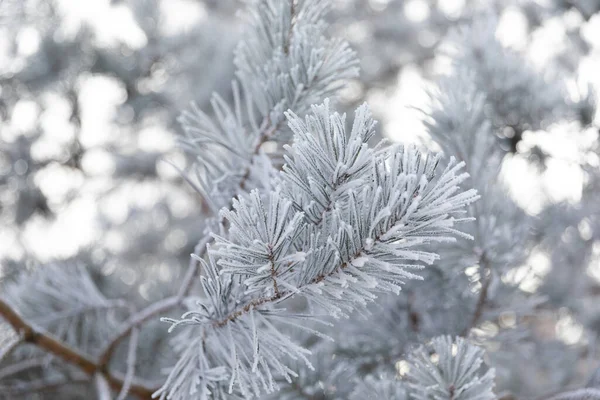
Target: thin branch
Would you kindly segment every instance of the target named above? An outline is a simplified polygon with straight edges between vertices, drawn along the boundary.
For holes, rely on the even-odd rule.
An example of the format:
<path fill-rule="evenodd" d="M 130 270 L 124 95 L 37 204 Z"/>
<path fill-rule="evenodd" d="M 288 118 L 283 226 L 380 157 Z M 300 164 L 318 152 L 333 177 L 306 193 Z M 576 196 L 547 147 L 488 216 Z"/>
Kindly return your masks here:
<path fill-rule="evenodd" d="M 198 269 L 199 265 L 197 261 L 194 257 L 190 257 L 188 269 L 184 278 L 182 284 L 178 293 L 178 298 L 182 300 L 186 296 L 187 296 L 193 285 L 194 280 L 198 275 Z M 194 254 L 198 255 L 198 257 L 202 258 L 206 252 L 206 248 L 207 244 L 213 240 L 212 235 L 207 235 L 195 246 L 194 250 Z"/>
<path fill-rule="evenodd" d="M 132 316 L 129 320 L 125 322 L 118 334 L 110 341 L 101 354 L 99 364 L 103 370 L 107 368 L 114 352 L 121 341 L 128 337 L 135 328 L 139 327 L 147 322 L 156 318 L 160 315 L 173 309 L 179 305 L 180 301 L 178 296 L 173 296 L 154 303 Z"/>
<path fill-rule="evenodd" d="M 258 154 L 261 147 L 265 143 L 271 139 L 280 126 L 281 122 L 273 126 L 263 129 L 251 154 L 254 156 Z M 243 190 L 248 190 L 247 185 L 251 173 L 252 167 L 252 160 L 247 167 L 244 169 L 244 173 L 242 174 L 242 178 L 239 184 L 239 188 Z M 232 206 L 230 202 L 229 208 L 231 209 Z M 268 119 L 264 120 L 268 121 Z M 268 122 L 266 125 L 268 126 Z"/>
<path fill-rule="evenodd" d="M 292 292 L 289 291 L 283 292 L 280 291 L 272 296 L 260 298 L 250 301 L 241 308 L 231 313 L 224 318 L 213 323 L 213 327 L 217 328 L 225 326 L 228 323 L 236 320 L 243 315 L 260 306 L 277 301 L 285 297 Z M 316 277 L 306 284 L 305 286 L 312 284 L 317 284 L 325 279 L 346 268 L 352 260 L 358 258 L 360 253 L 347 262 L 344 263 L 327 274 L 322 274 Z"/>
<path fill-rule="evenodd" d="M 133 330 L 140 327 L 147 322 L 156 319 L 161 315 L 174 309 L 182 304 L 185 297 L 189 292 L 198 273 L 199 264 L 192 256 L 187 271 L 177 295 L 159 301 L 152 304 L 135 314 L 127 321 L 123 325 L 120 331 L 110 341 L 101 354 L 99 364 L 102 369 L 106 369 L 114 353 L 120 342 L 129 336 Z M 206 244 L 213 238 L 209 236 L 205 236 L 198 244 L 195 248 L 195 252 L 201 258 L 206 251 Z"/>
<path fill-rule="evenodd" d="M 21 338 L 17 335 L 15 335 L 15 337 L 9 339 L 7 343 L 3 345 L 0 349 L 0 362 L 5 359 L 9 357 L 12 353 L 22 342 Z"/>
<path fill-rule="evenodd" d="M 18 374 L 29 369 L 47 366 L 50 362 L 51 357 L 46 355 L 46 356 L 27 359 L 12 364 L 5 367 L 0 370 L 0 381 L 1 381 L 13 375 Z"/>
<path fill-rule="evenodd" d="M 23 337 L 22 342 L 32 344 L 54 355 L 69 364 L 78 367 L 81 371 L 90 376 L 94 376 L 99 372 L 113 389 L 119 390 L 123 387 L 124 381 L 120 378 L 112 375 L 105 369 L 100 369 L 98 365 L 86 355 L 55 338 L 51 334 L 36 329 L 23 320 L 21 316 L 13 310 L 11 306 L 0 298 L 0 314 L 13 328 L 18 333 Z M 155 390 L 139 385 L 135 384 L 130 387 L 130 393 L 142 398 L 149 399 Z"/>
<path fill-rule="evenodd" d="M 94 382 L 97 394 L 97 400 L 112 400 L 111 390 L 105 378 L 102 374 L 98 373 L 94 377 Z"/>
<path fill-rule="evenodd" d="M 139 334 L 139 328 L 134 328 L 130 336 L 130 341 L 128 354 L 127 361 L 127 368 L 125 377 L 124 384 L 118 396 L 117 400 L 125 400 L 129 391 L 135 372 L 136 357 L 137 353 L 137 349 Z"/>
<path fill-rule="evenodd" d="M 269 247 L 269 256 L 270 272 L 271 278 L 273 282 L 274 294 L 278 296 L 280 295 L 280 294 L 277 282 L 277 272 L 275 268 L 274 256 L 272 252 L 272 248 L 270 244 Z"/>
<path fill-rule="evenodd" d="M 44 349 L 57 356 L 66 362 L 74 365 L 89 375 L 93 375 L 96 370 L 96 366 L 94 362 L 86 356 L 69 347 L 57 339 L 53 338 L 48 334 L 38 331 L 31 326 L 20 317 L 12 308 L 8 303 L 0 298 L 0 313 L 8 323 L 12 326 L 14 330 L 22 336 L 24 342 L 33 344 Z"/>

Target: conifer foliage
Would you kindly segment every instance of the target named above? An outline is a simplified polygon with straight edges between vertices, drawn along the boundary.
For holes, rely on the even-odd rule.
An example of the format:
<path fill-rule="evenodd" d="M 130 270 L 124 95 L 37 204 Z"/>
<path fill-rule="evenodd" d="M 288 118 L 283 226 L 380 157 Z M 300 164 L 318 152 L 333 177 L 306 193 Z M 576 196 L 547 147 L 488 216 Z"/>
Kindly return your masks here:
<path fill-rule="evenodd" d="M 335 101 L 349 79 L 358 78 L 358 58 L 347 42 L 330 36 L 327 14 L 332 2 L 320 0 L 257 0 L 249 6 L 247 27 L 234 53 L 235 79 L 226 93 L 212 95 L 209 110 L 193 105 L 178 118 L 185 134 L 180 143 L 194 164 L 182 174 L 208 209 L 195 221 L 204 231 L 174 294 L 141 307 L 110 295 L 97 276 L 82 263 L 52 263 L 33 268 L 2 284 L 0 302 L 0 398 L 24 398 L 38 391 L 41 399 L 47 387 L 65 387 L 64 398 L 90 395 L 102 399 L 154 398 L 162 400 L 215 399 L 309 399 L 490 400 L 509 397 L 519 370 L 510 359 L 526 351 L 552 355 L 537 338 L 533 316 L 549 302 L 543 284 L 540 292 L 524 290 L 523 271 L 532 252 L 553 247 L 565 234 L 545 234 L 508 193 L 500 171 L 526 130 L 541 130 L 560 121 L 587 125 L 595 109 L 593 95 L 569 100 L 561 81 L 550 83 L 493 37 L 497 20 L 483 12 L 452 35 L 451 71 L 438 79 L 423 117 L 424 125 L 443 153 L 429 152 L 414 145 L 378 141 L 377 124 L 367 104 L 358 105 L 350 122 Z M 593 378 L 587 388 L 553 394 L 555 399 L 596 398 L 598 386 Z M 595 221 L 564 205 L 566 218 Z M 584 253 L 591 257 L 593 245 L 586 242 Z"/>

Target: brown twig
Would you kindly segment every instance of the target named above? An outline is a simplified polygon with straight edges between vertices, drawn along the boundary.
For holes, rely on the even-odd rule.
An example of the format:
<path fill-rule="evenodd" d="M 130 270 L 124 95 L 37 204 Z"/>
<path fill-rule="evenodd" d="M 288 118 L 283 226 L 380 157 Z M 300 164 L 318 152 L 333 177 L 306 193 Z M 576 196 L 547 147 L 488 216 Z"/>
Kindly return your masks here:
<path fill-rule="evenodd" d="M 49 333 L 38 330 L 23 320 L 21 316 L 13 310 L 11 306 L 0 298 L 0 314 L 13 328 L 22 338 L 22 342 L 32 344 L 50 353 L 71 365 L 75 366 L 90 377 L 94 377 L 97 373 L 101 375 L 113 389 L 120 390 L 123 386 L 124 382 L 122 379 L 112 375 L 109 371 L 100 369 L 98 364 L 93 361 L 86 355 L 55 338 Z M 144 399 L 150 399 L 154 390 L 137 384 L 132 384 L 130 388 L 130 393 Z"/>
<path fill-rule="evenodd" d="M 4 318 L 22 338 L 22 342 L 33 344 L 46 350 L 67 362 L 76 366 L 88 375 L 93 375 L 96 370 L 96 364 L 86 356 L 67 346 L 60 341 L 50 336 L 35 329 L 23 320 L 13 309 L 8 303 L 0 298 L 0 313 Z"/>

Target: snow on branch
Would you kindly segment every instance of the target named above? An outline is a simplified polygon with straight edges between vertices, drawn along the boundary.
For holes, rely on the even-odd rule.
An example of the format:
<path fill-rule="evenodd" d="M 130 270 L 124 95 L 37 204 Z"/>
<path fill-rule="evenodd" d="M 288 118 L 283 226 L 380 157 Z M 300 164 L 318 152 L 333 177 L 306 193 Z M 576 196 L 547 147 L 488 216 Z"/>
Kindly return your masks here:
<path fill-rule="evenodd" d="M 350 189 L 358 187 L 369 174 L 373 150 L 367 144 L 374 134 L 375 123 L 366 104 L 357 109 L 352 129 L 348 136 L 345 132 L 345 115 L 341 116 L 337 113 L 330 113 L 329 101 L 325 100 L 322 106 L 312 106 L 312 115 L 307 115 L 305 121 L 292 112 L 287 113 L 290 127 L 294 133 L 293 145 L 285 147 L 289 154 L 285 156 L 286 164 L 283 169 L 282 177 L 287 184 L 283 187 L 287 196 L 293 200 L 296 208 L 304 212 L 306 218 L 311 222 L 317 224 L 323 220 L 326 213 L 331 211 L 337 198 Z"/>
<path fill-rule="evenodd" d="M 317 0 L 259 0 L 251 7 L 249 28 L 235 52 L 235 60 L 237 80 L 233 82 L 233 104 L 229 105 L 223 98 L 215 94 L 212 99 L 213 117 L 194 106 L 188 111 L 183 112 L 180 119 L 186 135 L 182 145 L 195 157 L 197 187 L 215 213 L 241 191 L 261 187 L 265 180 L 269 182 L 272 168 L 268 158 L 258 156 L 263 143 L 272 140 L 282 140 L 285 136 L 279 135 L 283 127 L 284 110 L 291 109 L 300 114 L 305 113 L 313 103 L 321 101 L 326 97 L 335 95 L 348 79 L 358 75 L 358 63 L 353 52 L 345 41 L 328 38 L 325 33 L 326 26 L 324 19 L 329 7 L 328 2 Z"/>
<path fill-rule="evenodd" d="M 2 298 L 27 320 L 51 333 L 68 344 L 76 347 L 90 354 L 94 354 L 125 316 L 130 309 L 125 301 L 108 299 L 99 291 L 86 268 L 78 264 L 51 263 L 37 268 L 30 274 L 22 274 L 16 282 L 6 285 Z"/>
<path fill-rule="evenodd" d="M 264 197 L 256 190 L 246 199 L 233 200 L 234 209 L 221 211 L 230 228 L 226 235 L 215 235 L 216 243 L 208 248 L 208 261 L 198 258 L 204 274 L 201 279 L 204 296 L 179 320 L 166 319 L 172 324 L 171 330 L 186 325 L 192 326 L 181 330 L 175 342 L 182 354 L 164 387 L 155 394 L 163 399 L 183 399 L 194 393 L 209 393 L 226 384 L 228 393 L 237 393 L 245 399 L 278 390 L 277 378 L 282 377 L 289 382 L 298 375 L 288 365 L 290 360 L 303 360 L 310 368 L 309 351 L 293 341 L 281 327 L 288 325 L 309 330 L 306 320 L 318 322 L 327 314 L 336 318 L 344 316 L 374 300 L 378 292 L 399 292 L 405 280 L 420 278 L 414 271 L 439 259 L 429 246 L 433 243 L 453 241 L 456 236 L 466 236 L 455 228 L 466 206 L 478 198 L 474 190 L 462 190 L 459 185 L 469 176 L 462 172 L 463 164 L 451 160 L 443 171 L 437 171 L 440 157 L 422 154 L 414 147 L 394 146 L 370 150 L 366 144 L 374 124 L 366 107 L 360 108 L 348 140 L 343 117 L 331 112 L 327 103 L 315 107 L 304 123 L 292 113 L 288 114 L 289 124 L 295 132 L 295 140 L 288 153 L 288 164 L 282 173 L 284 179 L 273 182 L 277 188 Z M 298 315 L 285 310 L 283 302 L 294 296 L 304 297 L 313 305 L 314 315 Z M 320 217 L 319 221 L 307 217 L 304 208 Z M 313 155 L 324 168 L 315 168 L 309 154 Z M 321 200 L 320 208 L 313 206 L 310 197 Z"/>
<path fill-rule="evenodd" d="M 410 354 L 408 360 L 410 369 L 407 375 L 408 385 L 411 399 L 418 400 L 493 400 L 497 398 L 493 392 L 495 373 L 493 369 L 484 370 L 483 361 L 484 350 L 467 342 L 465 338 L 457 337 L 454 341 L 448 336 L 440 336 L 433 339 L 429 345 L 420 347 Z"/>

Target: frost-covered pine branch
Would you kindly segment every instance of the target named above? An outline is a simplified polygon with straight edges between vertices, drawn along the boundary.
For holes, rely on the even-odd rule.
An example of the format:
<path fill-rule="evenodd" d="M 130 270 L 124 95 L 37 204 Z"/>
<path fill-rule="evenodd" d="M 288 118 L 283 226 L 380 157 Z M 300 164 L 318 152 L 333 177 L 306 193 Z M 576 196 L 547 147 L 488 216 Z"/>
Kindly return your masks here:
<path fill-rule="evenodd" d="M 215 214 L 242 190 L 248 191 L 265 184 L 270 180 L 270 163 L 261 151 L 263 144 L 270 141 L 281 144 L 289 138 L 284 134 L 284 111 L 290 109 L 300 114 L 305 113 L 311 105 L 335 94 L 344 84 L 346 80 L 357 75 L 357 61 L 354 53 L 343 40 L 326 37 L 326 24 L 324 18 L 329 8 L 329 2 L 312 0 L 259 0 L 250 9 L 250 22 L 244 38 L 235 51 L 236 79 L 233 83 L 233 104 L 229 105 L 218 93 L 213 96 L 212 103 L 214 118 L 194 106 L 183 113 L 180 119 L 186 134 L 184 146 L 194 156 L 197 163 L 195 171 L 200 190 Z"/>
<path fill-rule="evenodd" d="M 331 112 L 327 103 L 313 107 L 312 114 L 303 119 L 289 113 L 289 125 L 295 134 L 282 175 L 281 187 L 261 198 L 259 190 L 233 201 L 234 211 L 224 210 L 222 215 L 230 227 L 227 237 L 216 235 L 216 244 L 208 249 L 209 262 L 202 261 L 204 298 L 179 320 L 172 320 L 172 329 L 192 324 L 194 335 L 184 332 L 177 341 L 183 352 L 164 387 L 158 393 L 164 398 L 182 399 L 197 391 L 205 397 L 223 380 L 227 381 L 228 391 L 251 397 L 279 389 L 274 376 L 281 375 L 290 382 L 297 374 L 287 366 L 286 359 L 302 359 L 310 367 L 308 351 L 292 341 L 280 327 L 285 325 L 301 328 L 303 319 L 314 320 L 320 315 L 286 313 L 282 302 L 295 297 L 304 297 L 316 309 L 335 318 L 344 317 L 375 299 L 378 292 L 399 292 L 403 281 L 419 277 L 413 271 L 436 260 L 437 254 L 427 251 L 427 244 L 452 241 L 454 235 L 463 235 L 454 228 L 464 207 L 478 198 L 473 190 L 462 192 L 458 185 L 468 177 L 460 172 L 463 165 L 451 161 L 443 171 L 437 173 L 438 157 L 423 155 L 413 147 L 393 146 L 371 150 L 366 143 L 374 124 L 365 106 L 357 110 L 351 134 L 346 137 L 344 116 Z M 219 370 L 219 376 L 206 372 Z M 198 381 L 195 376 L 207 377 Z"/>
<path fill-rule="evenodd" d="M 416 348 L 409 353 L 406 361 L 406 370 L 401 377 L 386 375 L 377 378 L 371 374 L 362 381 L 357 383 L 351 399 L 360 399 L 381 398 L 399 400 L 492 400 L 497 398 L 493 392 L 494 382 L 494 370 L 486 367 L 483 362 L 484 350 L 459 337 L 454 340 L 448 336 L 439 336 L 432 339 L 430 343 Z"/>
<path fill-rule="evenodd" d="M 100 346 L 112 333 L 116 327 L 128 312 L 129 305 L 124 300 L 109 300 L 96 287 L 84 266 L 76 264 L 68 265 L 53 263 L 39 268 L 31 274 L 22 274 L 16 282 L 4 288 L 3 297 L 22 317 L 43 328 L 68 344 L 74 346 L 92 354 L 98 351 Z"/>
<path fill-rule="evenodd" d="M 43 389 L 47 385 L 62 384 L 67 384 L 79 381 L 94 378 L 116 389 L 127 387 L 128 392 L 140 397 L 150 396 L 151 389 L 128 378 L 124 380 L 113 372 L 101 369 L 93 358 L 102 341 L 109 337 L 110 333 L 104 330 L 115 326 L 113 310 L 125 306 L 121 301 L 109 301 L 98 291 L 85 270 L 79 265 L 63 265 L 52 264 L 41 267 L 30 276 L 22 276 L 21 281 L 7 287 L 8 293 L 0 299 L 0 314 L 14 332 L 13 340 L 4 355 L 10 355 L 13 364 L 0 369 L 0 375 L 6 380 L 14 380 L 13 384 L 3 389 L 11 396 L 16 396 L 21 392 L 26 395 L 32 391 Z M 39 373 L 35 367 L 43 368 L 43 377 L 36 381 L 35 376 Z"/>
<path fill-rule="evenodd" d="M 461 166 L 450 166 L 431 192 L 425 187 L 433 178 L 437 157 L 420 160 L 421 155 L 413 149 L 369 149 L 367 145 L 374 125 L 366 108 L 359 108 L 351 134 L 346 137 L 343 117 L 329 112 L 329 105 L 313 108 L 314 115 L 303 121 L 291 112 L 288 116 L 295 137 L 282 176 L 283 182 L 273 178 L 267 165 L 261 184 L 277 188 L 266 195 L 256 191 L 233 202 L 233 210 L 220 212 L 230 228 L 226 234 L 216 236 L 216 246 L 209 250 L 210 262 L 199 261 L 213 278 L 203 284 L 206 293 L 228 293 L 224 298 L 213 298 L 198 316 L 193 310 L 174 325 L 197 323 L 221 329 L 228 328 L 228 343 L 210 344 L 211 334 L 202 329 L 201 337 L 191 346 L 196 358 L 183 357 L 186 361 L 214 370 L 205 360 L 216 359 L 215 367 L 229 365 L 229 392 L 236 383 L 243 395 L 260 393 L 259 385 L 248 375 L 257 374 L 262 380 L 262 391 L 271 392 L 275 387 L 271 372 L 272 367 L 289 380 L 292 375 L 278 359 L 285 340 L 267 319 L 276 317 L 255 311 L 279 303 L 296 294 L 301 294 L 333 316 L 347 315 L 358 302 L 361 306 L 375 297 L 369 292 L 374 288 L 398 292 L 398 281 L 417 276 L 405 270 L 416 268 L 414 261 L 432 262 L 436 257 L 433 253 L 402 250 L 411 246 L 447 240 L 441 232 L 456 233 L 443 219 L 476 197 L 471 193 L 450 198 L 442 193 L 446 190 L 453 194 L 455 185 L 464 179 L 465 175 L 454 176 Z M 302 36 L 296 44 L 292 39 L 295 33 L 308 34 L 313 28 L 302 31 L 302 24 L 317 27 L 324 8 L 290 2 L 289 9 L 266 2 L 257 6 L 254 26 L 261 40 L 254 42 L 252 37 L 238 48 L 236 60 L 245 95 L 251 92 L 243 82 L 255 83 L 261 72 L 255 65 L 264 65 L 266 57 L 275 51 L 278 69 L 286 71 L 281 61 L 298 54 L 294 47 L 314 47 L 315 43 Z M 277 106 L 293 106 L 295 112 L 302 112 L 306 106 L 299 102 L 304 92 L 325 96 L 332 88 L 329 83 L 322 89 L 315 73 L 308 67 L 304 76 L 315 88 L 302 84 L 293 97 L 284 98 L 278 104 L 261 99 L 262 94 L 248 98 L 260 100 L 258 107 L 264 121 L 259 126 L 251 109 L 248 122 L 254 130 L 258 146 L 275 132 L 267 131 L 279 125 Z M 215 99 L 215 110 L 222 126 L 233 123 L 225 133 L 243 135 L 243 141 L 248 139 L 240 113 L 243 103 L 234 83 L 234 112 L 229 111 L 221 100 Z M 190 132 L 195 132 L 197 143 L 204 144 L 224 136 L 214 129 L 194 128 L 184 121 Z M 203 164 L 203 171 L 216 171 L 218 178 L 212 181 L 232 183 L 220 158 L 216 168 Z M 251 339 L 255 354 L 245 354 L 240 362 L 237 353 L 247 350 L 236 341 L 244 342 Z M 258 340 L 272 340 L 277 346 L 270 346 L 272 354 L 258 355 L 258 348 L 266 348 Z M 259 90 L 280 93 L 270 75 Z M 283 352 L 302 359 L 304 350 L 289 344 Z M 180 389 L 169 381 L 161 393 L 176 396 Z M 327 283 L 341 284 L 349 293 L 348 299 L 343 299 L 339 289 L 329 288 Z M 170 377 L 198 372 L 185 370 L 181 361 Z M 326 67 L 331 76 L 348 77 L 337 68 Z M 243 166 L 240 186 L 244 186 L 249 175 L 248 168 Z M 389 245 L 398 239 L 407 241 L 398 250 Z M 205 182 L 201 179 L 204 192 L 213 183 L 208 175 Z M 200 385 L 202 393 L 210 393 L 208 380 Z M 418 223 L 407 226 L 408 216 L 413 214 Z M 240 339 L 235 337 L 230 325 L 238 325 Z M 280 10 L 276 25 L 272 23 L 275 10 Z M 207 117 L 199 113 L 203 121 L 200 125 L 209 126 Z M 180 394 L 185 395 L 197 389 L 193 386 Z M 219 332 L 214 336 L 221 342 L 225 337 Z M 220 188 L 217 192 L 227 198 L 227 191 Z M 241 138 L 230 138 L 230 143 L 239 143 Z M 266 331 L 259 336 L 257 324 Z M 260 50 L 251 52 L 247 49 L 253 45 Z M 345 281 L 355 281 L 356 290 Z M 394 257 L 408 262 L 393 262 Z M 431 211 L 422 206 L 429 202 Z M 303 61 L 297 68 L 307 68 Z"/>
<path fill-rule="evenodd" d="M 409 399 L 406 386 L 395 377 L 386 376 L 377 378 L 369 374 L 363 381 L 358 383 L 355 388 L 350 397 L 351 400 L 372 399 L 406 400 Z"/>
<path fill-rule="evenodd" d="M 463 338 L 457 337 L 454 342 L 450 337 L 435 337 L 429 346 L 424 346 L 414 351 L 408 358 L 409 370 L 407 374 L 408 386 L 412 399 L 419 400 L 444 400 L 448 399 L 465 400 L 492 400 L 496 398 L 493 392 L 494 380 L 494 369 L 489 369 L 483 373 L 479 370 L 483 367 L 483 350 L 466 342 Z"/>

